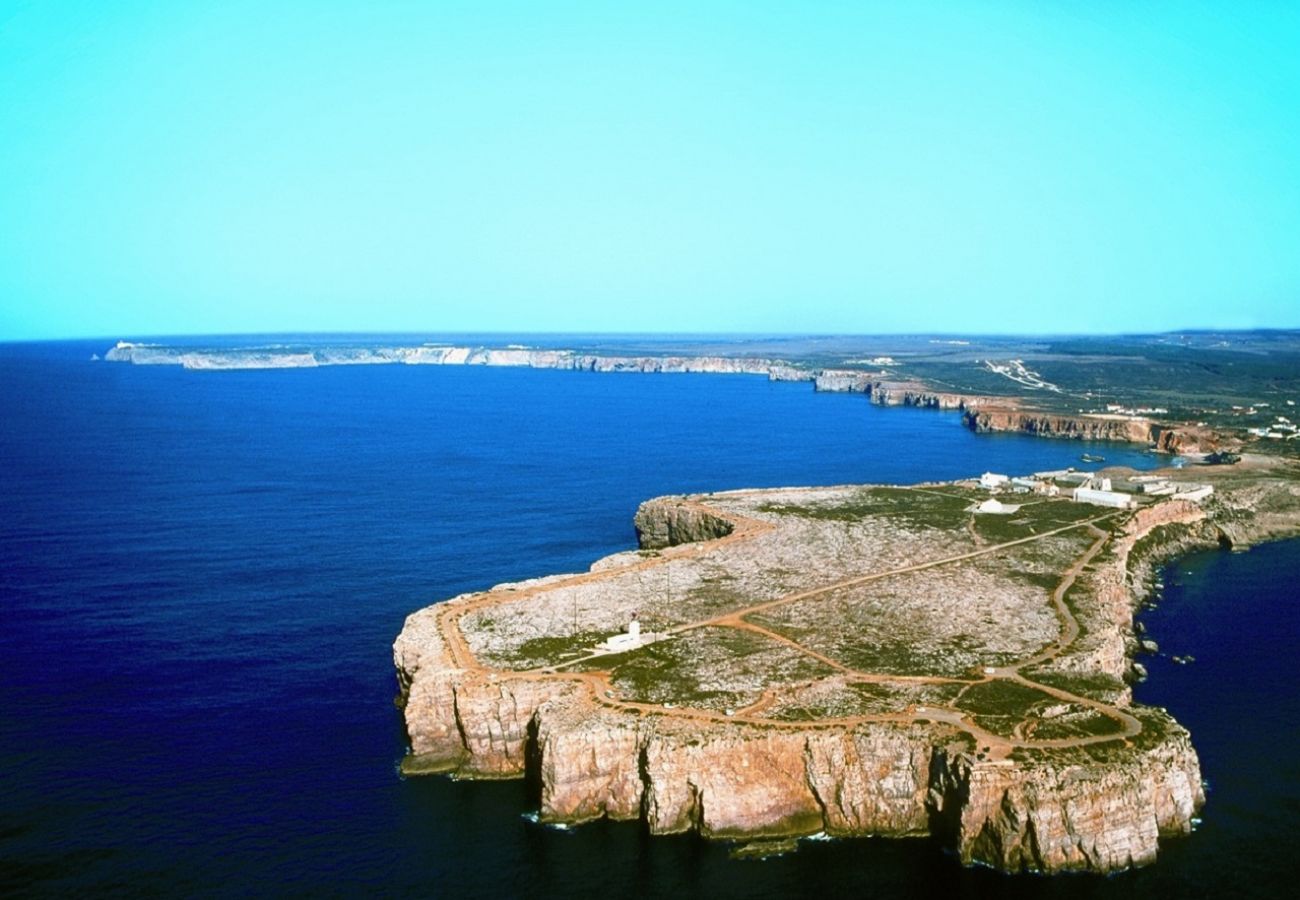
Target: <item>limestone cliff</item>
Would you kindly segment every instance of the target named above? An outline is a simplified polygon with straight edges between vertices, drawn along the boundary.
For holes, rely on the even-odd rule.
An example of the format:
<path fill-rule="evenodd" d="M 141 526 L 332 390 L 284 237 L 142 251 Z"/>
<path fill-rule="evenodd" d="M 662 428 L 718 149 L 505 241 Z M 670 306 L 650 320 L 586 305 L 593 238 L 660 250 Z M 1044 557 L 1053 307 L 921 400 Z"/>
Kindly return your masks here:
<path fill-rule="evenodd" d="M 1207 453 L 1240 443 L 1226 442 L 1223 436 L 1209 429 L 1186 425 L 1164 425 L 1144 418 L 1113 415 L 1087 414 L 1070 415 L 1049 413 L 983 401 L 964 404 L 964 423 L 978 433 L 1013 432 L 1045 437 L 1088 440 L 1115 441 L 1147 444 L 1159 451 L 1173 453 Z"/>
<path fill-rule="evenodd" d="M 1124 740 L 1100 738 L 1002 742 L 1010 753 L 989 750 L 998 739 L 958 711 L 913 705 L 895 714 L 804 721 L 761 717 L 762 700 L 736 712 L 704 707 L 682 710 L 620 696 L 602 672 L 565 666 L 515 670 L 486 667 L 477 661 L 459 627 L 463 616 L 484 606 L 491 594 L 469 594 L 410 615 L 394 649 L 411 749 L 403 769 L 476 778 L 531 777 L 542 821 L 576 823 L 601 818 L 643 821 L 653 834 L 693 831 L 714 838 L 826 834 L 846 836 L 936 834 L 964 861 L 1011 871 L 1110 871 L 1155 860 L 1161 836 L 1186 833 L 1204 800 L 1199 764 L 1188 734 L 1163 710 L 1132 706 L 1127 689 L 1112 692 L 1106 703 L 1076 699 L 1129 726 Z M 1174 499 L 1143 507 L 1109 534 L 1107 555 L 1082 568 L 1071 601 L 1089 624 L 1071 649 L 1041 668 L 1060 677 L 1126 676 L 1133 648 L 1132 616 L 1142 587 L 1140 571 L 1163 551 L 1220 539 L 1231 528 L 1244 537 L 1296 533 L 1300 492 L 1292 475 L 1273 477 L 1254 472 L 1248 485 L 1221 491 L 1205 506 Z M 545 595 L 684 560 L 681 551 L 754 540 L 755 524 L 696 499 L 662 498 L 642 504 L 635 519 L 641 545 L 661 554 L 620 554 L 585 573 L 494 589 L 521 602 L 543 603 Z M 748 501 L 757 510 L 768 496 L 789 504 L 796 491 L 784 488 Z M 809 495 L 824 510 L 830 488 Z"/>
<path fill-rule="evenodd" d="M 702 508 L 657 500 L 650 500 L 640 505 L 633 521 L 640 546 L 645 549 L 659 549 L 686 543 L 715 539 L 731 534 L 735 528 L 731 522 Z"/>
<path fill-rule="evenodd" d="M 985 403 L 985 398 L 933 390 L 919 381 L 900 381 L 887 379 L 885 372 L 874 373 L 851 370 L 823 370 L 818 372 L 813 379 L 816 391 L 860 393 L 867 395 L 874 404 L 885 406 L 907 406 L 937 409 L 963 409 Z"/>
<path fill-rule="evenodd" d="M 1029 764 L 978 761 L 960 754 L 938 779 L 937 789 L 948 791 L 944 803 L 954 805 L 955 844 L 963 862 L 981 862 L 1009 871 L 1112 871 L 1155 861 L 1160 836 L 1189 833 L 1193 816 L 1205 801 L 1198 762 L 1186 731 L 1166 722 L 1160 741 L 1136 749 L 1120 763 L 1083 758 L 1064 761 L 1045 759 Z"/>
<path fill-rule="evenodd" d="M 580 683 L 470 677 L 411 650 L 424 623 L 410 622 L 398 644 L 398 665 L 411 689 L 405 709 L 413 748 L 406 771 L 449 771 L 465 777 L 520 777 L 530 772 L 540 785 L 540 816 L 544 821 L 576 823 L 598 818 L 643 819 L 653 834 L 694 830 L 707 837 L 730 838 L 824 833 L 841 836 L 926 834 L 934 827 L 953 844 L 961 859 L 1012 871 L 1109 870 L 1154 861 L 1160 835 L 1186 832 L 1203 799 L 1196 757 L 1185 732 L 1159 713 L 1162 737 L 1147 747 L 1108 762 L 1045 759 L 989 762 L 974 756 L 968 739 L 946 725 L 825 727 L 814 729 L 675 719 L 661 715 L 634 716 L 602 707 Z"/>
<path fill-rule="evenodd" d="M 1144 419 L 1101 415 L 1049 413 L 1018 407 L 1015 400 L 942 391 L 916 380 L 899 380 L 887 370 L 835 369 L 816 370 L 777 360 L 752 357 L 656 355 L 613 355 L 524 347 L 480 347 L 437 345 L 402 346 L 238 347 L 199 348 L 120 341 L 104 353 L 104 360 L 142 365 L 178 365 L 190 370 L 263 369 L 375 364 L 497 366 L 596 372 L 674 373 L 712 373 L 766 375 L 772 381 L 812 382 L 817 391 L 862 393 L 877 405 L 964 411 L 966 424 L 977 432 L 1011 431 L 1039 436 L 1127 441 L 1150 444 L 1159 450 L 1174 453 L 1208 452 L 1227 447 L 1222 436 L 1208 429 L 1182 425 L 1161 425 Z"/>

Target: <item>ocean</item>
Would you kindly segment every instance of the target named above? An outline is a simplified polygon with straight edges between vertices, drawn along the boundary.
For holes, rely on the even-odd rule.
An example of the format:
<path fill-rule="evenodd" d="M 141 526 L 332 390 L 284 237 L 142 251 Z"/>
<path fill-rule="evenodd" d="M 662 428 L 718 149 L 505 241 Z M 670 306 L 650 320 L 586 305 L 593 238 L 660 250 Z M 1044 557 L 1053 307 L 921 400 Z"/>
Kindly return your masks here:
<path fill-rule="evenodd" d="M 1145 468 L 1161 460 L 1131 447 L 971 434 L 952 412 L 876 408 L 859 395 L 815 394 L 810 387 L 747 376 L 604 374 L 500 368 L 368 366 L 272 371 L 199 372 L 89 361 L 109 343 L 0 344 L 0 894 L 19 895 L 301 895 L 765 897 L 812 895 L 1077 897 L 1277 895 L 1290 888 L 1300 809 L 1294 658 L 1300 627 L 1293 586 L 1300 542 L 1189 557 L 1168 569 L 1159 605 L 1142 617 L 1162 649 L 1137 697 L 1166 707 L 1192 731 L 1211 790 L 1200 831 L 1166 843 L 1156 866 L 1103 878 L 1011 876 L 960 867 L 929 839 L 804 842 L 797 853 L 760 862 L 730 860 L 726 847 L 690 837 L 650 837 L 635 823 L 596 823 L 564 831 L 533 824 L 523 782 L 477 783 L 398 775 L 405 744 L 390 648 L 408 613 L 444 598 L 509 580 L 584 569 L 596 558 L 634 546 L 632 515 L 639 501 L 659 494 L 759 486 L 913 481 L 1066 467 L 1086 451 Z M 1173 665 L 1168 655 L 1195 655 L 1192 665 Z"/>

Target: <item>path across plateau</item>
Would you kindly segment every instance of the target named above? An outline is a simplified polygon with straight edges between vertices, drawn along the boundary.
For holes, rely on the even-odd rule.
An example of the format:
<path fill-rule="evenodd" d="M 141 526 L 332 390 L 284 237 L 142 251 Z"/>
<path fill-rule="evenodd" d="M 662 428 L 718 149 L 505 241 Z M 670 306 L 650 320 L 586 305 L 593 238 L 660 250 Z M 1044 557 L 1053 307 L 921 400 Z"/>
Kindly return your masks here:
<path fill-rule="evenodd" d="M 673 707 L 626 699 L 616 694 L 608 671 L 564 671 L 605 655 L 596 651 L 556 665 L 521 671 L 483 665 L 470 650 L 459 625 L 465 615 L 508 601 L 515 602 L 541 592 L 600 581 L 714 551 L 721 546 L 750 540 L 776 527 L 771 523 L 731 513 L 688 498 L 679 501 L 683 507 L 727 519 L 734 529 L 725 537 L 672 547 L 655 556 L 522 589 L 502 588 L 441 609 L 437 617 L 438 627 L 458 668 L 524 680 L 563 680 L 585 684 L 595 701 L 606 707 L 698 721 L 744 723 L 795 730 L 833 724 L 850 726 L 868 722 L 932 722 L 950 725 L 972 736 L 986 759 L 1004 759 L 1014 748 L 1067 748 L 1128 739 L 1141 732 L 1141 722 L 1122 708 L 1036 681 L 1023 674 L 1024 669 L 1050 661 L 1066 650 L 1080 635 L 1080 625 L 1063 599 L 1082 571 L 1110 539 L 1110 534 L 1096 526 L 1120 513 L 1111 512 L 1029 536 L 949 556 L 903 566 L 886 571 L 848 577 L 831 584 L 791 594 L 667 629 L 663 634 L 673 636 L 706 627 L 723 627 L 753 632 L 795 650 L 841 673 L 848 681 L 870 683 L 964 684 L 959 696 L 972 686 L 1000 680 L 1028 687 L 1065 702 L 1093 710 L 1115 721 L 1120 729 L 1112 733 L 1036 740 L 1028 736 L 999 736 L 978 725 L 968 714 L 952 706 L 912 704 L 896 711 L 797 722 L 767 718 L 760 714 L 776 700 L 772 689 L 765 690 L 758 700 L 738 710 L 725 712 L 691 707 Z M 1061 628 L 1058 637 L 1033 656 L 1008 665 L 985 668 L 979 677 L 961 678 L 876 672 L 853 668 L 748 620 L 749 616 L 885 578 L 960 563 L 1079 529 L 1087 529 L 1096 540 L 1065 569 L 1050 598 Z"/>

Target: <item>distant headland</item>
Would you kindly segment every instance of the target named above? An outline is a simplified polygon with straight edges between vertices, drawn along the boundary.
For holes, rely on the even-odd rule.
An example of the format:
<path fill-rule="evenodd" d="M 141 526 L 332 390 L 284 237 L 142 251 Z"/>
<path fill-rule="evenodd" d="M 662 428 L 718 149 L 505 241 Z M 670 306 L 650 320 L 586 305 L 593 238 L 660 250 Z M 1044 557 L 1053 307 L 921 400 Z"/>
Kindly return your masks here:
<path fill-rule="evenodd" d="M 151 342 L 122 340 L 103 354 L 105 360 L 143 365 L 175 365 L 194 370 L 290 368 L 342 365 L 484 365 L 603 372 L 740 374 L 811 383 L 819 391 L 859 392 L 877 404 L 960 410 L 967 426 L 979 432 L 1009 431 L 1051 437 L 1133 442 L 1177 454 L 1235 453 L 1246 447 L 1272 454 L 1300 457 L 1300 332 L 1284 331 L 1198 332 L 1108 337 L 1002 337 L 896 336 L 769 338 L 545 337 L 495 343 L 421 340 L 379 340 L 372 337 Z"/>

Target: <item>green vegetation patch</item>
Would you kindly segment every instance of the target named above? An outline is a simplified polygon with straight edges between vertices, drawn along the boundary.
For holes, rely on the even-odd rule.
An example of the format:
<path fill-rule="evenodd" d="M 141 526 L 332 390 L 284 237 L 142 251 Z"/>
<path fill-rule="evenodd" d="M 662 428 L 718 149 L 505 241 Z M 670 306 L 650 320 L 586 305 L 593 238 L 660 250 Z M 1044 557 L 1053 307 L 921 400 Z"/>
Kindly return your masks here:
<path fill-rule="evenodd" d="M 976 533 L 991 543 L 1004 543 L 1025 538 L 1089 520 L 1104 512 L 1096 507 L 1067 500 L 1042 500 L 1028 499 L 1018 511 L 1010 515 L 978 514 L 974 516 Z M 1008 504 L 1016 504 L 1015 496 L 1005 499 Z"/>
<path fill-rule="evenodd" d="M 528 639 L 521 643 L 509 660 L 505 661 L 510 668 L 523 669 L 536 668 L 560 664 L 586 654 L 594 646 L 608 637 L 608 632 L 582 631 L 566 636 L 544 636 Z"/>
<path fill-rule="evenodd" d="M 1124 693 L 1126 686 L 1122 680 L 1103 673 L 1092 673 L 1084 674 L 1065 672 L 1048 668 L 1039 668 L 1022 672 L 1027 679 L 1077 695 L 1104 702 L 1112 702 Z"/>
<path fill-rule="evenodd" d="M 1108 766 L 1138 761 L 1141 755 L 1169 741 L 1188 740 L 1186 732 L 1165 711 L 1149 707 L 1135 706 L 1124 710 L 1142 722 L 1142 730 L 1133 737 L 1066 748 L 1045 748 L 1019 747 L 1011 752 L 1011 759 L 1028 764 L 1046 763 Z"/>
<path fill-rule="evenodd" d="M 1123 728 L 1120 722 L 1095 710 L 1084 708 L 1076 708 L 1064 714 L 1035 721 L 1031 737 L 1036 740 L 1047 740 L 1120 734 Z"/>
<path fill-rule="evenodd" d="M 922 628 L 855 628 L 843 630 L 830 624 L 842 624 L 844 620 L 827 615 L 829 624 L 799 626 L 787 621 L 788 610 L 778 610 L 746 616 L 747 620 L 791 639 L 859 672 L 886 675 L 964 677 L 984 666 L 1008 665 L 1017 658 L 1016 654 L 991 652 L 978 637 L 965 635 L 936 639 Z"/>
<path fill-rule="evenodd" d="M 858 522 L 872 518 L 880 518 L 905 528 L 953 529 L 963 526 L 972 497 L 953 488 L 929 490 L 883 487 L 857 489 L 839 502 L 797 505 L 767 503 L 757 507 L 760 512 L 825 521 Z"/>
<path fill-rule="evenodd" d="M 616 656 L 593 658 L 586 667 L 610 670 L 613 689 L 626 700 L 719 710 L 737 709 L 757 700 L 767 687 L 813 680 L 831 674 L 829 667 L 805 654 L 752 632 L 722 627 L 705 627 Z"/>
<path fill-rule="evenodd" d="M 800 698 L 773 708 L 768 714 L 771 718 L 790 721 L 813 721 L 830 718 L 840 718 L 902 711 L 910 705 L 945 706 L 950 705 L 962 686 L 957 684 L 920 685 L 902 682 L 891 683 L 849 682 L 837 684 L 832 690 L 812 689 L 802 692 Z"/>
<path fill-rule="evenodd" d="M 1015 727 L 1020 723 L 1036 716 L 1038 711 L 1050 705 L 1059 705 L 1061 701 L 1042 691 L 1017 682 L 1003 679 L 996 679 L 991 681 L 972 685 L 956 700 L 956 707 L 970 714 L 978 725 L 997 735 L 1011 736 Z"/>
<path fill-rule="evenodd" d="M 711 618 L 733 610 L 743 608 L 766 598 L 755 598 L 737 588 L 737 580 L 733 575 L 716 572 L 702 576 L 698 584 L 686 591 L 684 596 L 669 599 L 668 604 L 672 616 L 679 621 L 688 622 Z"/>

